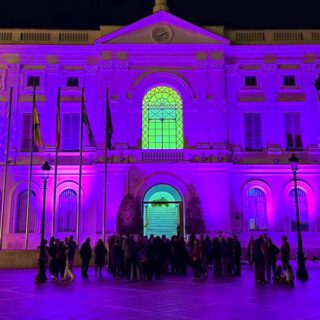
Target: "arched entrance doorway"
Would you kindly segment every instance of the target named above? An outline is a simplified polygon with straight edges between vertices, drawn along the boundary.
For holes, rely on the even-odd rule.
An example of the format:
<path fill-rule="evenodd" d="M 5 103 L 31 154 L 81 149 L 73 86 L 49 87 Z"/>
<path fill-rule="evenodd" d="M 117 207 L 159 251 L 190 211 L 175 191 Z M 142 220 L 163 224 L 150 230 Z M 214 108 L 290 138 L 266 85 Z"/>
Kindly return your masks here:
<path fill-rule="evenodd" d="M 143 229 L 144 235 L 150 236 L 152 234 L 156 236 L 160 236 L 165 235 L 169 237 L 177 234 L 177 227 L 179 226 L 180 233 L 183 235 L 184 226 L 182 205 L 183 203 L 180 193 L 172 186 L 164 184 L 159 184 L 149 189 L 145 195 L 143 201 Z"/>

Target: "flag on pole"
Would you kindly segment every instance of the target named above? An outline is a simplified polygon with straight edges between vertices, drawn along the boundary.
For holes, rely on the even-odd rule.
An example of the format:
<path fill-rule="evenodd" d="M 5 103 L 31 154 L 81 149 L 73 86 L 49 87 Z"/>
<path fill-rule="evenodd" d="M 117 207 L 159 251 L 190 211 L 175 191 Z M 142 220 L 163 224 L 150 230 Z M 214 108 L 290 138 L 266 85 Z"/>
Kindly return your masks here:
<path fill-rule="evenodd" d="M 82 120 L 85 125 L 86 125 L 88 137 L 89 142 L 90 146 L 95 147 L 96 145 L 96 144 L 91 127 L 89 121 L 88 115 L 87 113 L 85 104 L 84 99 L 84 88 L 82 88 Z"/>
<path fill-rule="evenodd" d="M 108 88 L 107 90 L 106 106 L 107 116 L 107 129 L 106 127 L 107 135 L 107 140 L 106 142 L 108 151 L 109 150 L 111 150 L 112 146 L 112 135 L 113 131 L 111 115 L 109 100 Z"/>
<path fill-rule="evenodd" d="M 56 113 L 56 147 L 59 151 L 61 144 L 61 125 L 60 110 L 60 106 L 61 94 L 60 89 L 59 87 L 58 92 L 57 106 Z"/>
<path fill-rule="evenodd" d="M 43 143 L 41 135 L 40 126 L 40 121 L 39 116 L 36 105 L 36 88 L 34 85 L 33 96 L 33 112 L 32 127 L 33 131 L 34 141 L 35 144 L 38 148 L 43 146 Z M 31 146 L 32 148 L 34 147 L 32 146 Z"/>

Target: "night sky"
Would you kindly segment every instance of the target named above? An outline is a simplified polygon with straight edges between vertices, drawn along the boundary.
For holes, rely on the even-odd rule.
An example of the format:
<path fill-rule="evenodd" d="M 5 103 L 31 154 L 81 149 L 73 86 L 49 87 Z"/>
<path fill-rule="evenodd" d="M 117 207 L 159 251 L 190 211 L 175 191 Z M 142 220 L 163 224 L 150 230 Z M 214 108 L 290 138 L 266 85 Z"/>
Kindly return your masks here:
<path fill-rule="evenodd" d="M 25 28 L 55 28 L 98 29 L 100 25 L 125 25 L 138 20 L 151 14 L 154 3 L 154 0 L 2 0 L 0 12 L 0 27 Z M 172 13 L 198 25 L 223 25 L 228 28 L 320 28 L 320 3 L 311 5 L 307 1 L 296 4 L 294 0 L 289 1 L 285 0 L 253 1 L 240 0 L 236 1 L 218 0 L 168 0 L 169 5 Z"/>

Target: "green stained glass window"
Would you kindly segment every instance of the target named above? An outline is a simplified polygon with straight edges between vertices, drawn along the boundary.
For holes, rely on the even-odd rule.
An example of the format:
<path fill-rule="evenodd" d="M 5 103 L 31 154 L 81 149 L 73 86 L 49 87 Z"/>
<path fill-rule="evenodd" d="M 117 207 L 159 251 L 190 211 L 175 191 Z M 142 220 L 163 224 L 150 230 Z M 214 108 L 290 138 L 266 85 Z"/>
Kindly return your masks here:
<path fill-rule="evenodd" d="M 145 96 L 143 100 L 142 133 L 142 149 L 183 149 L 183 134 L 182 111 L 182 101 L 179 94 L 174 90 L 165 86 L 159 86 L 150 90 Z"/>

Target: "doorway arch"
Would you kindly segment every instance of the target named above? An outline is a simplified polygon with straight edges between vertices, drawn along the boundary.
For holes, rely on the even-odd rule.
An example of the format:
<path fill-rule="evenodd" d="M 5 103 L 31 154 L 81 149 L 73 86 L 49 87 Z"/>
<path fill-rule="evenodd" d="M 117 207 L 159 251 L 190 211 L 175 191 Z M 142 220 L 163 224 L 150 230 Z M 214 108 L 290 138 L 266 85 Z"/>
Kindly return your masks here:
<path fill-rule="evenodd" d="M 144 196 L 143 201 L 143 234 L 149 236 L 152 234 L 155 236 L 159 236 L 166 235 L 168 238 L 177 234 L 179 226 L 180 235 L 183 235 L 184 226 L 183 215 L 183 203 L 181 195 L 175 188 L 170 185 L 164 184 L 158 184 L 149 189 Z"/>

